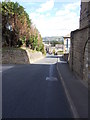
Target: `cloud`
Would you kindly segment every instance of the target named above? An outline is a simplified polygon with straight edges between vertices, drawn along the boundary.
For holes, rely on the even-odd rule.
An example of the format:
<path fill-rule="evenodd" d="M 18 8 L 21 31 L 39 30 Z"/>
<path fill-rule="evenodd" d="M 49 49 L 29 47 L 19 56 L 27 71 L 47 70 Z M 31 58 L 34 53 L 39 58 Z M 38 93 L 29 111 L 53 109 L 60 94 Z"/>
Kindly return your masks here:
<path fill-rule="evenodd" d="M 46 2 L 46 0 L 22 0 L 24 1 L 20 0 L 10 0 L 16 2 L 16 1 L 19 2 L 23 2 L 27 3 L 25 2 L 32 3 L 30 2 L 34 3 L 33 2 L 37 3 Z M 75 1 L 69 0 L 55 0 L 55 2 L 75 2 L 79 0 L 73 0 Z M 83 2 L 89 2 L 90 0 L 80 0 Z M 0 1 L 4 1 L 5 0 L 0 0 Z"/>
<path fill-rule="evenodd" d="M 62 26 L 69 30 L 71 30 L 71 31 L 75 29 L 79 28 L 79 17 L 80 17 L 78 13 L 77 14 L 78 7 L 79 9 L 79 14 L 80 12 L 80 1 L 75 3 L 70 3 L 64 6 L 63 9 L 60 10 L 56 12 L 56 20 L 57 18 L 59 22 L 60 20 L 61 25 L 60 25 L 62 29 Z"/>
<path fill-rule="evenodd" d="M 56 13 L 52 15 L 49 11 L 49 13 L 45 13 L 39 14 L 41 13 L 35 12 L 31 13 L 30 16 L 35 24 L 37 28 L 40 32 L 43 37 L 46 36 L 62 36 L 67 34 L 74 30 L 79 28 L 79 18 L 80 7 L 80 3 L 78 2 L 79 3 L 75 2 L 77 3 L 68 3 L 63 5 L 65 6 L 60 7 L 60 9 L 56 11 Z M 77 11 L 78 9 L 79 11 Z"/>
<path fill-rule="evenodd" d="M 52 9 L 54 6 L 54 0 L 50 0 L 45 3 L 40 5 L 42 6 L 38 9 L 37 8 L 37 12 L 41 12 L 39 13 L 45 12 L 51 10 L 52 10 Z"/>
<path fill-rule="evenodd" d="M 11 0 L 9 1 L 17 2 L 30 3 L 37 3 L 46 2 L 46 0 Z M 73 0 L 75 1 L 69 0 L 53 0 L 56 2 L 63 2 L 63 3 L 67 2 L 65 3 L 70 2 L 75 2 L 79 0 Z M 80 0 L 83 2 L 89 2 L 90 0 Z M 4 1 L 5 0 L 0 0 L 0 1 Z"/>
<path fill-rule="evenodd" d="M 70 3 L 64 6 L 63 4 L 63 9 L 61 9 L 58 11 L 56 13 L 57 16 L 64 16 L 73 12 L 74 13 L 75 13 L 77 9 L 80 5 L 80 1 L 79 1 L 75 3 Z"/>
<path fill-rule="evenodd" d="M 65 9 L 70 10 L 76 10 L 80 4 L 80 1 L 77 2 L 69 4 L 66 6 L 65 5 Z"/>

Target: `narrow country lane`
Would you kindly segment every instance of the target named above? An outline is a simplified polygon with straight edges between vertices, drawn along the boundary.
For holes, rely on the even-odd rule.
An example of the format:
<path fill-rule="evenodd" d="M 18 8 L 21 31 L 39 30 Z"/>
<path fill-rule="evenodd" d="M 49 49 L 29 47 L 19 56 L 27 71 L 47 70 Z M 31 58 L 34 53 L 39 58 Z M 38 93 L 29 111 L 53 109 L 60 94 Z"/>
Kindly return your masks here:
<path fill-rule="evenodd" d="M 73 116 L 65 94 L 64 89 L 61 83 L 56 67 L 57 59 L 59 57 L 55 56 L 47 56 L 47 57 L 33 64 L 27 65 L 10 65 L 3 66 L 2 80 L 3 88 L 3 94 L 2 98 L 3 104 L 3 118 L 72 118 Z"/>

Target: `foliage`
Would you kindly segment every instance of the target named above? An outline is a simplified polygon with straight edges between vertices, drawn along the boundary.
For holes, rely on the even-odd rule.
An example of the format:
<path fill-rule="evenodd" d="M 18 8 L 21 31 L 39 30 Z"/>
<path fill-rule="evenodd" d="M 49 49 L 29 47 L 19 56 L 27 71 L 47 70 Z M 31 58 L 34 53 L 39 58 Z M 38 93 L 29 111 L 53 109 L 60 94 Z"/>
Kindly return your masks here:
<path fill-rule="evenodd" d="M 51 46 L 55 46 L 57 44 L 64 44 L 64 42 L 62 41 L 51 41 L 50 43 L 53 45 Z"/>
<path fill-rule="evenodd" d="M 24 7 L 20 5 L 16 2 L 11 2 L 8 0 L 6 2 L 6 0 L 1 3 L 2 5 L 1 9 L 2 13 L 2 34 L 5 39 L 5 41 L 2 41 L 8 45 L 6 46 L 10 46 L 13 47 L 11 46 L 17 47 L 17 46 L 19 47 L 23 45 L 26 45 L 26 47 L 30 47 L 31 45 L 31 49 L 35 50 L 40 51 L 43 53 L 44 53 L 44 45 L 42 43 L 42 39 L 40 34 L 36 27 L 32 24 L 31 19 L 30 19 L 28 14 L 27 13 L 24 9 Z"/>
<path fill-rule="evenodd" d="M 21 39 L 23 45 L 25 43 L 26 37 L 24 35 Z"/>
<path fill-rule="evenodd" d="M 13 46 L 15 46 L 16 45 L 19 38 L 23 37 L 23 35 L 24 35 L 28 36 L 29 32 L 28 34 L 28 28 L 30 29 L 31 20 L 29 18 L 28 14 L 25 12 L 23 7 L 21 6 L 16 2 L 17 3 L 11 2 L 4 2 L 6 1 L 2 2 L 2 10 L 1 8 L 2 12 L 2 33 L 4 37 L 8 37 L 8 39 L 8 43 L 10 38 L 11 40 L 10 35 L 10 33 L 9 36 L 7 36 L 8 33 L 7 33 L 9 29 L 9 32 L 13 31 L 13 35 L 12 35 L 14 39 L 12 40 L 14 41 L 12 45 Z M 10 31 L 9 27 L 12 26 L 11 30 Z"/>
<path fill-rule="evenodd" d="M 55 49 L 53 49 L 53 53 L 55 56 Z"/>
<path fill-rule="evenodd" d="M 40 51 L 44 54 L 46 54 L 45 50 L 44 49 L 44 45 L 43 43 Z"/>
<path fill-rule="evenodd" d="M 21 40 L 18 40 L 17 43 L 17 47 L 21 47 L 23 44 Z"/>

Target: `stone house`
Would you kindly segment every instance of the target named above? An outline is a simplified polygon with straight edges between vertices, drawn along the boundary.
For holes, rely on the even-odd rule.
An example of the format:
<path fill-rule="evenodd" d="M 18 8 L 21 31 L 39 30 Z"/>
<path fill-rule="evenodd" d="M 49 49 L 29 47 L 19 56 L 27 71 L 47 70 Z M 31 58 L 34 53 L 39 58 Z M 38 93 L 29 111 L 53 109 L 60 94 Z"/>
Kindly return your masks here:
<path fill-rule="evenodd" d="M 71 41 L 70 54 L 69 63 L 70 67 L 75 73 L 81 77 L 81 79 L 88 81 L 89 78 L 90 80 L 90 1 L 88 2 L 81 2 L 80 20 L 80 25 L 79 29 L 76 30 L 71 32 Z"/>

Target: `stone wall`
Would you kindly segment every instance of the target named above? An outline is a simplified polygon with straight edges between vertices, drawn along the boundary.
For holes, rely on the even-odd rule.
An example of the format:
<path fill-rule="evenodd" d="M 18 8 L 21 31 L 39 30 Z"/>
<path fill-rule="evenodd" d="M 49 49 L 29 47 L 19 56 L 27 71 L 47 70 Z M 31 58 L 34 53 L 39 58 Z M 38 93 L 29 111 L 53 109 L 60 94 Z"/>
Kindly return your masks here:
<path fill-rule="evenodd" d="M 89 58 L 90 54 L 90 2 L 81 2 L 80 20 L 80 28 L 77 30 L 71 32 L 71 45 L 69 59 L 69 64 L 71 69 L 79 75 L 82 79 L 87 80 L 88 80 L 89 76 L 90 64 L 90 56 Z"/>
<path fill-rule="evenodd" d="M 89 76 L 86 76 L 84 77 L 85 74 L 83 73 L 86 72 L 88 68 L 87 67 L 87 62 L 89 62 L 85 60 L 88 59 L 88 52 L 84 52 L 86 51 L 90 48 L 88 48 L 88 44 L 90 37 L 90 32 L 89 34 L 90 28 L 90 27 L 86 27 L 88 28 L 81 29 L 71 32 L 71 45 L 70 52 L 70 56 L 69 60 L 70 68 L 74 71 L 82 78 L 86 78 Z"/>
<path fill-rule="evenodd" d="M 18 49 L 3 49 L 2 52 L 2 64 L 29 64 L 29 59 L 27 55 L 27 52 L 26 51 L 21 49 L 22 50 Z"/>
<path fill-rule="evenodd" d="M 29 58 L 29 62 L 32 63 L 36 62 L 36 61 L 41 59 L 45 57 L 41 52 L 34 51 L 28 50 L 26 50 L 27 54 Z"/>
<path fill-rule="evenodd" d="M 90 2 L 81 2 L 81 6 L 80 17 L 80 27 L 81 29 L 89 25 L 90 25 Z"/>
<path fill-rule="evenodd" d="M 38 60 L 44 57 L 41 52 L 32 51 L 28 49 L 16 49 L 12 48 L 14 49 L 3 49 L 2 52 L 2 64 L 28 64 L 33 63 Z"/>
<path fill-rule="evenodd" d="M 88 80 L 89 86 L 90 88 L 90 40 L 89 38 L 88 45 L 88 79 L 89 81 Z"/>

